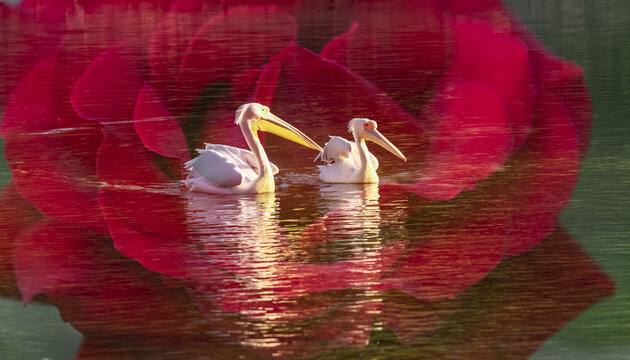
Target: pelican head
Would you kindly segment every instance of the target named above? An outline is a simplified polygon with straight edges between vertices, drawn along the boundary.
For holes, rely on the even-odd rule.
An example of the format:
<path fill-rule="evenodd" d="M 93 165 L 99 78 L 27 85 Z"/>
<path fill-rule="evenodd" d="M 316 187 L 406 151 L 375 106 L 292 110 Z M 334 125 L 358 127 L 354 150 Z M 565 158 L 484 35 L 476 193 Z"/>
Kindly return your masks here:
<path fill-rule="evenodd" d="M 353 118 L 348 124 L 348 131 L 353 133 L 354 137 L 359 140 L 362 139 L 371 141 L 379 145 L 406 162 L 407 160 L 400 150 L 395 146 L 377 130 L 377 125 L 376 121 L 365 118 Z"/>
<path fill-rule="evenodd" d="M 256 103 L 247 103 L 239 107 L 236 112 L 235 123 L 242 128 L 249 127 L 254 135 L 259 131 L 269 132 L 289 140 L 310 148 L 321 152 L 322 148 L 311 139 L 299 130 L 270 112 L 269 107 Z"/>

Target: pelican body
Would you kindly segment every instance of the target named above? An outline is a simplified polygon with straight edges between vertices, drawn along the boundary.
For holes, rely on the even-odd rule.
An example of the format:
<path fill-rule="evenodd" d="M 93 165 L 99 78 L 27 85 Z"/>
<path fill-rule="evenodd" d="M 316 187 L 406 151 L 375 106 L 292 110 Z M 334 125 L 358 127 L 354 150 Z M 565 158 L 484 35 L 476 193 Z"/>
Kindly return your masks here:
<path fill-rule="evenodd" d="M 200 154 L 185 164 L 186 169 L 190 170 L 188 177 L 182 181 L 183 186 L 189 191 L 224 194 L 266 193 L 275 191 L 274 175 L 278 172 L 278 168 L 270 162 L 258 137 L 258 131 L 270 132 L 302 145 L 321 152 L 322 148 L 299 130 L 271 113 L 267 107 L 257 103 L 248 103 L 239 107 L 236 112 L 235 123 L 241 130 L 250 150 L 243 149 L 225 145 L 211 144 L 205 144 L 205 148 L 196 150 Z"/>
<path fill-rule="evenodd" d="M 326 165 L 318 165 L 321 180 L 330 183 L 376 183 L 380 180 L 376 171 L 379 165 L 377 158 L 367 150 L 366 139 L 374 142 L 406 162 L 406 157 L 387 139 L 377 130 L 377 122 L 364 118 L 354 118 L 348 124 L 348 131 L 353 134 L 354 142 L 349 141 L 341 137 L 331 135 L 329 142 L 325 145 L 323 150 L 314 160 L 321 159 Z"/>

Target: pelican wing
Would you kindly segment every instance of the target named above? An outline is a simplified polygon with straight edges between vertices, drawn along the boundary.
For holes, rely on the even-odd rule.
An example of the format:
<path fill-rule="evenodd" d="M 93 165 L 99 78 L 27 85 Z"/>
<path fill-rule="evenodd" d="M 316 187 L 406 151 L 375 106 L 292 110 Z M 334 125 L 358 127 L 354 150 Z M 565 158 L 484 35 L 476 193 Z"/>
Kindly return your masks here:
<path fill-rule="evenodd" d="M 243 174 L 242 167 L 248 166 L 245 162 L 229 153 L 215 150 L 200 150 L 199 155 L 185 164 L 186 168 L 195 172 L 209 182 L 217 187 L 228 188 L 240 185 L 243 180 Z"/>
<path fill-rule="evenodd" d="M 315 160 L 320 157 L 323 162 L 329 163 L 343 161 L 349 161 L 358 168 L 360 161 L 360 156 L 356 144 L 338 136 L 330 136 L 330 140 L 325 145 L 322 151 Z M 379 165 L 377 158 L 372 153 L 368 152 L 368 157 L 374 168 L 377 169 Z"/>
<path fill-rule="evenodd" d="M 318 155 L 323 162 L 329 163 L 333 161 L 338 161 L 350 157 L 353 152 L 357 152 L 355 144 L 343 138 L 336 136 L 330 136 L 330 139 L 325 145 L 322 152 Z"/>
<path fill-rule="evenodd" d="M 212 150 L 219 151 L 226 154 L 239 158 L 247 164 L 258 174 L 260 173 L 256 159 L 254 155 L 251 151 L 240 148 L 225 145 L 205 143 L 206 147 L 205 151 L 206 150 Z M 278 167 L 274 164 L 270 162 L 271 167 L 274 175 L 278 173 L 279 171 Z M 201 153 L 204 150 L 196 150 Z"/>

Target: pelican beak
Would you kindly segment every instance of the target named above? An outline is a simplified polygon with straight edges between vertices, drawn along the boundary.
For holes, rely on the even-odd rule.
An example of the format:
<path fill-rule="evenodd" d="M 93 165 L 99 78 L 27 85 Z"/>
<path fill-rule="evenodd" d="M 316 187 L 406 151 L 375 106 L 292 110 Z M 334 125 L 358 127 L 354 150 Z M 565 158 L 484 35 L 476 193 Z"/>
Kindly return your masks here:
<path fill-rule="evenodd" d="M 384 148 L 393 154 L 401 159 L 406 162 L 407 160 L 400 150 L 395 146 L 375 128 L 368 130 L 364 130 L 370 135 L 366 139 L 370 140 Z"/>
<path fill-rule="evenodd" d="M 276 116 L 270 112 L 268 112 L 258 121 L 256 121 L 254 126 L 260 131 L 269 132 L 312 149 L 322 152 L 323 150 L 319 145 L 299 130 L 290 124 Z"/>

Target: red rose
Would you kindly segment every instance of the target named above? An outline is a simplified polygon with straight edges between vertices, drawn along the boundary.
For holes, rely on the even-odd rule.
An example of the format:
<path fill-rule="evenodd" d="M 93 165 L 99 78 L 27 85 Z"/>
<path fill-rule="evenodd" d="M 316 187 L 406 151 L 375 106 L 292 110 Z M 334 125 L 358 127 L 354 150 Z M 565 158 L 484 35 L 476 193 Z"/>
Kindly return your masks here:
<path fill-rule="evenodd" d="M 157 301 L 156 309 L 168 309 L 172 301 L 195 309 L 193 318 L 172 314 L 183 329 L 192 321 L 227 326 L 224 333 L 261 352 L 265 346 L 257 336 L 269 327 L 279 340 L 297 323 L 311 325 L 310 338 L 326 339 L 335 315 L 342 319 L 362 317 L 355 328 L 340 327 L 333 342 L 317 351 L 344 345 L 364 346 L 374 317 L 387 319 L 386 295 L 399 290 L 422 303 L 452 298 L 482 280 L 504 259 L 528 251 L 555 229 L 558 213 L 567 205 L 589 140 L 590 101 L 579 66 L 555 58 L 517 23 L 498 1 L 373 1 L 338 5 L 331 2 L 213 3 L 185 0 L 173 3 L 136 2 L 50 3 L 15 10 L 49 21 L 49 26 L 63 29 L 63 37 L 52 52 L 42 55 L 14 89 L 5 106 L 1 130 L 16 190 L 46 218 L 13 239 L 19 286 L 25 301 L 42 290 L 61 308 L 86 311 L 72 323 L 89 336 L 94 330 L 87 318 L 149 336 L 155 331 L 143 323 L 148 315 L 141 313 L 125 322 L 121 314 L 111 322 L 99 318 L 89 300 L 99 299 L 104 307 L 132 292 Z M 203 141 L 246 147 L 238 128 L 233 125 L 234 110 L 243 102 L 261 102 L 320 142 L 343 129 L 350 118 L 364 116 L 376 119 L 387 134 L 400 134 L 396 143 L 409 160 L 402 172 L 396 163 L 383 162 L 379 171 L 389 182 L 320 218 L 293 238 L 285 233 L 274 210 L 263 211 L 273 200 L 187 195 L 180 192 L 181 165 Z M 46 261 L 80 248 L 79 259 L 58 262 L 60 270 L 53 276 L 28 265 L 54 232 L 56 249 Z M 287 158 L 284 147 L 270 137 L 265 144 L 270 156 L 283 169 L 303 171 L 313 155 L 296 148 Z M 345 236 L 368 236 L 375 223 L 375 230 L 396 232 L 388 241 L 354 249 L 351 256 L 330 251 Z M 83 285 L 90 281 L 105 281 L 99 269 L 92 269 L 92 256 L 118 274 L 96 291 Z M 83 270 L 96 272 L 97 279 L 68 280 Z M 396 320 L 385 320 L 403 339 L 411 324 L 396 329 Z M 312 193 L 314 187 L 292 184 L 298 193 Z M 360 225 L 357 230 L 343 227 L 349 221 Z M 175 287 L 171 290 L 155 285 L 163 281 Z M 134 281 L 119 287 L 127 273 Z M 315 195 L 325 206 L 331 201 Z"/>
<path fill-rule="evenodd" d="M 0 222 L 14 226 L 1 228 L 0 238 L 8 250 L 0 253 L 0 289 L 5 296 L 18 292 L 12 278 L 17 278 L 24 297 L 42 290 L 60 311 L 62 317 L 86 336 L 75 359 L 110 358 L 158 358 L 171 359 L 212 357 L 220 359 L 269 357 L 293 359 L 307 357 L 338 347 L 355 346 L 328 357 L 367 358 L 386 352 L 392 356 L 410 354 L 423 357 L 478 358 L 494 357 L 496 352 L 511 358 L 525 358 L 537 349 L 543 341 L 592 304 L 611 294 L 615 285 L 592 261 L 566 231 L 559 229 L 529 253 L 506 260 L 482 282 L 452 299 L 433 302 L 423 302 L 398 290 L 363 296 L 353 292 L 329 292 L 305 298 L 301 305 L 306 311 L 318 303 L 337 303 L 335 307 L 315 318 L 283 323 L 259 322 L 237 314 L 222 312 L 210 303 L 193 302 L 186 291 L 171 281 L 167 286 L 159 275 L 120 255 L 103 236 L 36 215 L 34 209 L 20 197 L 12 186 L 1 193 Z M 377 331 L 381 325 L 394 331 L 396 339 L 388 337 L 386 332 L 379 335 L 381 345 L 363 348 L 372 331 Z M 372 317 L 376 315 L 380 325 L 372 330 Z M 234 345 L 234 337 L 244 346 Z M 17 213 L 26 216 L 17 221 Z"/>

